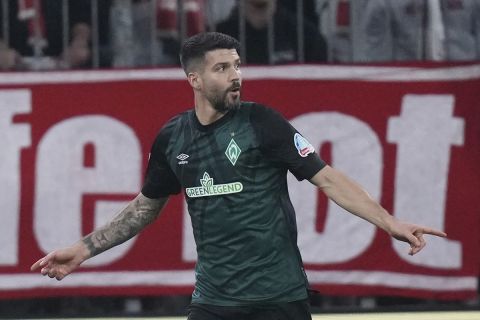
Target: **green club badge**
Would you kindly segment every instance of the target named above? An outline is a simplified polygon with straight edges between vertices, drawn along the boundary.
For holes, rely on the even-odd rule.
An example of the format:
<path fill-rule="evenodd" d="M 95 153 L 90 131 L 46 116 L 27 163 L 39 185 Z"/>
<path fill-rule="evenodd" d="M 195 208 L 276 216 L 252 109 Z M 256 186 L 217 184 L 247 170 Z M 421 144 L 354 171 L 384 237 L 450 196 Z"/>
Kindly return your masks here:
<path fill-rule="evenodd" d="M 239 156 L 240 156 L 241 150 L 234 140 L 233 138 L 232 138 L 225 152 L 226 157 L 227 157 L 232 164 L 233 165 L 235 165 L 237 161 Z"/>

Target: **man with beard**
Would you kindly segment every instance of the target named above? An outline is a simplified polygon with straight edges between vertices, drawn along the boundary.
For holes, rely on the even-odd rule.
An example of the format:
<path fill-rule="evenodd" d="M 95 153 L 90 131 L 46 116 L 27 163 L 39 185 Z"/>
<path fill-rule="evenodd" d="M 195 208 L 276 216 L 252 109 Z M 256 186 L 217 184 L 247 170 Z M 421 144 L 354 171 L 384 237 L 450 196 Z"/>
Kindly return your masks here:
<path fill-rule="evenodd" d="M 197 249 L 196 283 L 188 313 L 189 320 L 236 319 L 269 319 L 298 320 L 311 319 L 307 292 L 308 284 L 297 243 L 295 215 L 287 190 L 287 170 L 291 171 L 299 180 L 308 179 L 340 206 L 383 229 L 395 238 L 410 243 L 410 254 L 415 254 L 425 246 L 424 234 L 446 236 L 443 232 L 399 221 L 390 215 L 359 186 L 321 160 L 310 143 L 277 112 L 260 104 L 240 101 L 241 81 L 239 43 L 232 37 L 219 33 L 202 33 L 188 39 L 182 47 L 181 62 L 194 93 L 195 108 L 171 119 L 161 130 L 152 147 L 145 180 L 141 193 L 109 223 L 70 247 L 51 252 L 33 265 L 32 270 L 40 268 L 42 274 L 60 280 L 77 268 L 85 260 L 125 241 L 135 235 L 156 218 L 171 194 L 178 194 L 183 188 L 192 222 Z"/>

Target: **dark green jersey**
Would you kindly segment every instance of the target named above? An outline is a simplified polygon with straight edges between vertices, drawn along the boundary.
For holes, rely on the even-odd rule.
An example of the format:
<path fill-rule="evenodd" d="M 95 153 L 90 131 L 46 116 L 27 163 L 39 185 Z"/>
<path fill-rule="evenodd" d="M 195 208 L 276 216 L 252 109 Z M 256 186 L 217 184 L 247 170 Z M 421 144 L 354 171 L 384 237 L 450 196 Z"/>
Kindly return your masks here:
<path fill-rule="evenodd" d="M 155 198 L 180 192 L 183 187 L 192 222 L 197 249 L 196 284 L 192 298 L 193 302 L 230 306 L 258 303 L 291 301 L 305 299 L 307 295 L 307 282 L 298 248 L 295 215 L 288 193 L 286 176 L 289 169 L 299 180 L 312 178 L 325 164 L 319 158 L 310 144 L 278 113 L 259 104 L 243 102 L 238 110 L 228 112 L 225 116 L 210 125 L 201 126 L 193 110 L 181 114 L 169 121 L 161 130 L 152 148 L 144 186 L 142 192 L 146 197 Z"/>

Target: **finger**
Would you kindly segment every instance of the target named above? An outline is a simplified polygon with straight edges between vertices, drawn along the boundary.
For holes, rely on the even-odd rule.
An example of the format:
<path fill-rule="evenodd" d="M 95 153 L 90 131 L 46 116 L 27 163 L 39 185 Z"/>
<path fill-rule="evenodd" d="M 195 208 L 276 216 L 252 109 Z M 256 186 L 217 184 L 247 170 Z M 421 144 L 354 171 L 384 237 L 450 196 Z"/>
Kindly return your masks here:
<path fill-rule="evenodd" d="M 49 268 L 48 272 L 48 276 L 51 278 L 55 278 L 60 273 L 58 269 L 59 268 Z"/>
<path fill-rule="evenodd" d="M 410 250 L 409 251 L 409 255 L 413 256 L 414 255 L 420 250 L 420 246 L 418 246 L 411 244 Z"/>
<path fill-rule="evenodd" d="M 47 275 L 50 270 L 49 268 L 42 268 L 41 270 L 41 274 L 45 276 L 46 275 Z"/>
<path fill-rule="evenodd" d="M 43 260 L 43 259 L 44 258 L 40 259 L 33 264 L 30 269 L 32 271 L 33 271 L 40 267 L 40 265 Z"/>
<path fill-rule="evenodd" d="M 420 245 L 412 248 L 411 253 L 411 255 L 413 255 L 417 253 L 422 250 L 425 246 L 426 245 L 426 241 L 424 239 L 422 234 L 421 234 L 416 235 L 416 236 L 420 243 Z"/>
<path fill-rule="evenodd" d="M 30 270 L 33 271 L 39 268 L 39 267 L 43 267 L 47 264 L 47 260 L 45 259 L 48 257 L 44 257 L 42 258 L 37 261 L 31 266 Z"/>
<path fill-rule="evenodd" d="M 31 266 L 31 271 L 35 270 L 40 267 L 43 267 L 51 265 L 51 261 L 54 260 L 56 254 L 55 251 L 50 253 L 44 257 L 40 259 Z"/>
<path fill-rule="evenodd" d="M 419 247 L 421 244 L 420 240 L 412 233 L 407 232 L 405 235 L 405 237 L 412 248 L 415 247 Z"/>
<path fill-rule="evenodd" d="M 424 234 L 428 234 L 437 236 L 442 237 L 446 237 L 447 235 L 446 233 L 439 230 L 434 229 L 430 228 L 422 227 L 421 232 Z"/>
<path fill-rule="evenodd" d="M 421 245 L 421 242 L 415 235 L 411 233 L 407 233 L 405 236 L 405 237 L 410 245 L 409 255 L 414 255 L 417 251 L 418 253 L 418 249 Z"/>
<path fill-rule="evenodd" d="M 421 243 L 421 247 L 420 245 L 419 251 L 423 249 L 426 245 L 426 241 L 424 240 L 423 235 L 421 235 L 419 236 Z"/>

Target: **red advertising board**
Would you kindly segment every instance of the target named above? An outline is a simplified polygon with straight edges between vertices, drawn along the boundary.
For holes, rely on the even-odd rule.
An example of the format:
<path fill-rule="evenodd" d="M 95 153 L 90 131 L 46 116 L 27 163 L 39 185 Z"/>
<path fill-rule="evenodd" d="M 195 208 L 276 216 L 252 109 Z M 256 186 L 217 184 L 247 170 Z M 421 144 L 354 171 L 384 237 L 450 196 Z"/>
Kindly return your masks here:
<path fill-rule="evenodd" d="M 479 213 L 480 183 L 480 65 L 445 67 L 344 67 L 314 66 L 252 67 L 244 69 L 243 99 L 256 101 L 278 109 L 314 146 L 324 159 L 356 180 L 391 213 L 401 219 L 438 228 L 448 233 L 448 239 L 427 238 L 428 246 L 414 258 L 407 255 L 407 245 L 390 239 L 384 232 L 328 203 L 323 195 L 310 184 L 289 178 L 290 197 L 296 209 L 299 232 L 299 244 L 311 285 L 325 294 L 354 295 L 394 295 L 446 299 L 466 299 L 476 295 L 480 261 L 480 217 Z M 0 186 L 2 217 L 0 228 L 0 298 L 63 295 L 118 295 L 191 293 L 194 281 L 195 247 L 182 195 L 173 197 L 159 219 L 134 239 L 93 259 L 78 271 L 59 282 L 29 271 L 30 265 L 50 250 L 73 243 L 105 222 L 139 192 L 151 144 L 161 125 L 177 113 L 192 107 L 193 95 L 180 69 L 156 70 L 0 74 Z"/>

